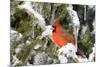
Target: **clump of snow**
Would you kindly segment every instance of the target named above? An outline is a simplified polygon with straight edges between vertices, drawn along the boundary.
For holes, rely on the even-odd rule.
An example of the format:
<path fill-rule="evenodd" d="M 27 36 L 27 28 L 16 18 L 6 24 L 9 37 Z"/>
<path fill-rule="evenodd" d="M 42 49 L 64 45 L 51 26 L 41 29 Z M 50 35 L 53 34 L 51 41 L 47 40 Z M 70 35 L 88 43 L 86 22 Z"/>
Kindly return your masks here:
<path fill-rule="evenodd" d="M 25 44 L 23 43 L 21 44 L 20 44 L 15 48 L 15 52 L 16 54 L 19 53 Z"/>
<path fill-rule="evenodd" d="M 12 41 L 15 40 L 13 41 L 17 41 L 21 40 L 22 36 L 23 38 L 22 34 L 14 30 L 11 30 L 10 34 L 12 35 L 10 36 Z"/>
<path fill-rule="evenodd" d="M 92 47 L 92 52 L 89 56 L 89 61 L 93 62 L 95 57 L 95 43 L 93 49 Z"/>
<path fill-rule="evenodd" d="M 93 24 L 93 32 L 92 30 L 91 34 L 95 34 L 96 26 L 95 21 L 94 19 L 92 26 Z"/>
<path fill-rule="evenodd" d="M 58 53 L 58 58 L 60 61 L 60 63 L 67 63 L 68 61 L 69 56 L 70 57 L 74 58 L 76 54 L 77 50 L 75 46 L 71 43 L 68 43 L 68 44 L 62 47 L 57 51 Z"/>
<path fill-rule="evenodd" d="M 82 26 L 82 33 L 81 31 L 82 35 L 84 35 L 88 27 L 88 25 L 84 26 Z"/>
<path fill-rule="evenodd" d="M 20 52 L 21 50 L 21 48 L 16 48 L 15 51 L 16 54 Z"/>
<path fill-rule="evenodd" d="M 90 61 L 86 58 L 80 57 L 82 56 L 78 56 L 76 57 L 77 59 L 80 63 L 88 62 Z"/>
<path fill-rule="evenodd" d="M 41 46 L 41 44 L 36 44 L 36 46 L 34 46 L 34 49 L 39 49 Z"/>
<path fill-rule="evenodd" d="M 57 59 L 53 59 L 53 64 L 59 63 L 58 62 L 58 60 Z"/>
<path fill-rule="evenodd" d="M 64 64 L 68 62 L 67 56 L 66 58 L 64 55 L 59 55 L 58 58 L 59 59 L 61 64 Z"/>
<path fill-rule="evenodd" d="M 30 10 L 32 9 L 32 5 L 31 2 L 27 2 L 29 1 L 25 2 L 21 5 L 18 6 L 18 8 L 23 9 L 24 8 Z"/>
<path fill-rule="evenodd" d="M 31 65 L 28 61 L 27 64 L 26 62 L 27 66 L 32 66 L 32 63 Z"/>
<path fill-rule="evenodd" d="M 46 64 L 48 57 L 48 55 L 47 54 L 43 52 L 44 53 L 38 53 L 34 58 L 34 65 L 41 65 Z"/>
<path fill-rule="evenodd" d="M 76 55 L 77 50 L 75 46 L 71 43 L 68 43 L 68 44 L 64 46 L 58 50 L 58 58 L 61 64 L 62 63 L 68 63 L 73 62 L 73 60 L 76 62 L 86 62 L 90 61 L 86 58 L 84 58 L 80 56 Z"/>
<path fill-rule="evenodd" d="M 51 31 L 52 25 L 48 25 L 48 27 L 47 25 L 45 31 L 42 32 L 41 37 L 42 38 L 52 34 L 52 29 Z"/>
<path fill-rule="evenodd" d="M 67 7 L 67 9 L 72 20 L 72 24 L 73 22 L 75 26 L 79 27 L 80 26 L 80 22 L 76 11 L 72 9 L 74 8 L 72 7 L 74 6 L 70 5 Z"/>
<path fill-rule="evenodd" d="M 28 45 L 32 44 L 31 43 L 31 41 L 27 40 L 26 43 Z"/>
<path fill-rule="evenodd" d="M 95 6 L 93 5 L 88 5 L 89 10 L 90 9 L 93 9 L 95 12 Z"/>
<path fill-rule="evenodd" d="M 71 43 L 68 43 L 68 44 L 62 47 L 58 50 L 58 54 L 67 54 L 67 57 L 72 57 L 76 54 L 77 50 L 75 46 Z"/>

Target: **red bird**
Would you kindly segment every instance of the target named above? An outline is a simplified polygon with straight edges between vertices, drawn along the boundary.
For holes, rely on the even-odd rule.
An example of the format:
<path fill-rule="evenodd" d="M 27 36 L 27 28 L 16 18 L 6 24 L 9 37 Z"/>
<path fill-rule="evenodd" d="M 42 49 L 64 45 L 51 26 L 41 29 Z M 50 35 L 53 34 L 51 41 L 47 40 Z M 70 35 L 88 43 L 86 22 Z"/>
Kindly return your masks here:
<path fill-rule="evenodd" d="M 52 32 L 51 39 L 55 44 L 56 46 L 60 48 L 66 45 L 68 44 L 66 43 L 71 43 L 77 48 L 77 52 L 83 57 L 86 57 L 82 51 L 78 48 L 77 47 L 76 41 L 75 40 L 73 36 L 66 32 L 65 31 L 60 24 L 60 19 L 58 17 L 57 19 L 53 25 L 52 26 Z"/>
<path fill-rule="evenodd" d="M 52 33 L 51 38 L 54 43 L 60 48 L 65 45 L 67 45 L 67 43 L 71 43 L 75 45 L 76 45 L 75 40 L 73 37 L 73 36 L 66 32 L 65 31 L 60 24 L 60 19 L 58 17 L 57 20 L 55 22 L 52 26 L 52 31 L 53 29 Z"/>

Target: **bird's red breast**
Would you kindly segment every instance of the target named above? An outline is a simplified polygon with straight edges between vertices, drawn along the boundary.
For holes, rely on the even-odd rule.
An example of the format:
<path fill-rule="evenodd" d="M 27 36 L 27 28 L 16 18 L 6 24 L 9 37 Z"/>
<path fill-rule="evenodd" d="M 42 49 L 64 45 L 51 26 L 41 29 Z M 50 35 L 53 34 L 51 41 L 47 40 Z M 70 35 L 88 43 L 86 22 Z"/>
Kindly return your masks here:
<path fill-rule="evenodd" d="M 54 29 L 55 28 L 53 32 L 52 33 L 52 37 L 51 35 L 52 39 L 52 40 L 59 48 L 67 44 L 68 43 L 73 43 L 75 46 L 75 41 L 72 35 L 71 35 L 64 31 L 65 30 L 61 27 L 60 23 L 60 19 L 58 18 L 53 25 Z"/>

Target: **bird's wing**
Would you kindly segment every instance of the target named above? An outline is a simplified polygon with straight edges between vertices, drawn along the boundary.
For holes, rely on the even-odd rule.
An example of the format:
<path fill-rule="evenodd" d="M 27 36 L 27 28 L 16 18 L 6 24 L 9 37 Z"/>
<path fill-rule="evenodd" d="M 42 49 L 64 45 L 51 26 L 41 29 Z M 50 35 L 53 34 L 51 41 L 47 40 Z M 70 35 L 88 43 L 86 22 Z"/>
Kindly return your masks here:
<path fill-rule="evenodd" d="M 63 30 L 60 30 L 59 33 L 59 37 L 60 35 L 63 39 L 68 41 L 69 43 L 74 41 L 74 40 L 73 36 L 69 34 Z"/>

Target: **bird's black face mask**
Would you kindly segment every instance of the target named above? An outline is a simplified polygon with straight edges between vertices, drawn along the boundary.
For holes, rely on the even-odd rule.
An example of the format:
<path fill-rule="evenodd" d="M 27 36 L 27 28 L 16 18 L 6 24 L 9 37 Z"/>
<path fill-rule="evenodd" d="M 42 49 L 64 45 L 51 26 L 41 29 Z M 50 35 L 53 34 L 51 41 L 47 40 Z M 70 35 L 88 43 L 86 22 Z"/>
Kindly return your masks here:
<path fill-rule="evenodd" d="M 53 28 L 53 32 L 57 31 L 56 30 L 56 26 L 53 25 L 52 28 Z"/>

